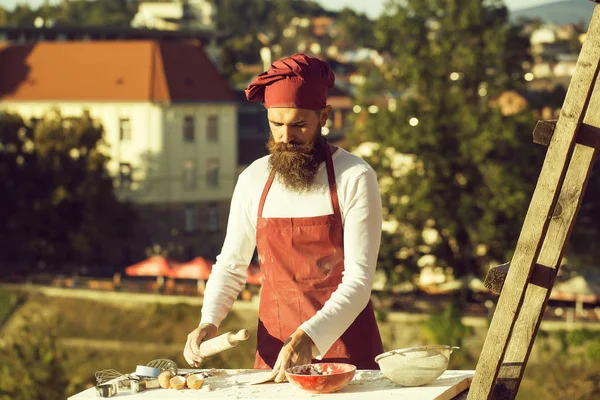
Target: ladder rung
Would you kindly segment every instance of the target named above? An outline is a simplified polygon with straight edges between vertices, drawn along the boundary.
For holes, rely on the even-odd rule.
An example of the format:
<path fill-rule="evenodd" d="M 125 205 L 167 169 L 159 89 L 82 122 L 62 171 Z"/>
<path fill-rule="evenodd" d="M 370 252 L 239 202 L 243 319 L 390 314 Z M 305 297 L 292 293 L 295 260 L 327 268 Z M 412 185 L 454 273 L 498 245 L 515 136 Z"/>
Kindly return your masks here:
<path fill-rule="evenodd" d="M 484 285 L 487 289 L 500 294 L 510 267 L 510 262 L 507 262 L 498 266 L 492 267 L 488 272 L 484 281 Z M 557 272 L 556 269 L 539 264 L 536 263 L 532 271 L 532 275 L 529 280 L 529 283 L 548 289 L 549 289 Z"/>
<path fill-rule="evenodd" d="M 576 143 L 594 148 L 600 148 L 600 128 L 583 123 L 581 123 L 579 129 L 576 139 Z M 550 120 L 548 121 L 538 121 L 534 130 L 533 135 L 534 143 L 548 146 L 553 135 L 557 120 Z"/>

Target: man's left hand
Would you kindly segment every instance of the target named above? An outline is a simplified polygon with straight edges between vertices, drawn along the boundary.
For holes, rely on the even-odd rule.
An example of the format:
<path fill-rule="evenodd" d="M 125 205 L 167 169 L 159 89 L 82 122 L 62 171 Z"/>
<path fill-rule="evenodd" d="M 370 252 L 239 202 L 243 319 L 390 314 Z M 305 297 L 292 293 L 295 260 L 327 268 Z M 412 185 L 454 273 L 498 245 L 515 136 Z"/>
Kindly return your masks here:
<path fill-rule="evenodd" d="M 276 374 L 274 381 L 277 382 L 283 382 L 286 378 L 285 373 L 286 369 L 293 366 L 307 364 L 311 363 L 312 357 L 312 349 L 314 344 L 311 338 L 301 329 L 297 329 L 285 342 L 279 354 L 273 369 L 273 374 Z"/>

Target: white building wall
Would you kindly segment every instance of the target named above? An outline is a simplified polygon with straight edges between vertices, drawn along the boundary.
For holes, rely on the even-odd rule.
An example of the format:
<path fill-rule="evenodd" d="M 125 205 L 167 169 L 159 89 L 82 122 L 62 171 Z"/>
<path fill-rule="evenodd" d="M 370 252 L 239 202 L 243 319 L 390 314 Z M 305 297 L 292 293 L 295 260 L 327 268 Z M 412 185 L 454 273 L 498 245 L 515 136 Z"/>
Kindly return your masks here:
<path fill-rule="evenodd" d="M 166 108 L 165 131 L 165 157 L 169 159 L 168 163 L 171 167 L 170 174 L 174 179 L 170 182 L 169 189 L 172 196 L 186 202 L 222 200 L 227 200 L 231 198 L 237 175 L 237 110 L 234 105 L 206 104 L 171 105 Z M 219 170 L 219 184 L 215 188 L 207 184 L 207 164 L 210 159 L 218 160 Z M 195 165 L 196 183 L 194 188 L 186 188 L 184 184 L 184 162 L 192 161 Z M 195 137 L 193 143 L 185 142 L 183 135 L 183 124 L 186 116 L 194 116 L 195 126 Z M 212 142 L 207 139 L 207 122 L 210 116 L 217 116 L 218 138 L 217 142 Z"/>
<path fill-rule="evenodd" d="M 103 125 L 108 154 L 112 157 L 108 165 L 109 173 L 115 177 L 116 193 L 122 198 L 141 204 L 220 201 L 230 199 L 237 176 L 237 126 L 236 122 L 237 108 L 232 104 L 206 104 L 194 103 L 182 105 L 165 105 L 142 102 L 107 103 L 101 102 L 1 102 L 0 109 L 18 114 L 25 118 L 41 118 L 50 109 L 59 109 L 63 116 L 80 116 L 86 108 L 92 117 Z M 219 184 L 215 188 L 207 185 L 206 175 L 207 161 L 212 158 L 217 159 L 219 166 Z M 197 184 L 192 188 L 185 188 L 183 182 L 183 163 L 189 160 L 194 161 Z M 129 188 L 119 187 L 119 170 L 122 163 L 130 164 L 133 170 L 132 183 Z M 183 122 L 186 115 L 195 117 L 195 139 L 193 143 L 184 142 Z M 214 143 L 208 141 L 206 135 L 207 118 L 212 115 L 218 116 L 218 141 Z M 131 141 L 120 141 L 120 118 L 130 118 Z"/>
<path fill-rule="evenodd" d="M 60 110 L 61 114 L 66 117 L 73 116 L 81 116 L 84 110 L 89 111 L 91 117 L 100 123 L 104 129 L 104 137 L 111 160 L 108 165 L 109 172 L 116 176 L 119 170 L 119 163 L 130 163 L 134 166 L 139 166 L 142 162 L 141 156 L 148 151 L 160 152 L 162 145 L 162 136 L 160 130 L 161 108 L 148 102 L 53 102 L 37 101 L 39 102 L 0 102 L 0 108 L 10 112 L 14 112 L 26 119 L 33 118 L 42 118 L 47 111 L 54 109 Z M 127 142 L 122 142 L 118 139 L 120 135 L 119 122 L 121 118 L 129 118 L 131 128 L 131 140 Z M 140 179 L 144 179 L 144 175 L 139 175 Z"/>

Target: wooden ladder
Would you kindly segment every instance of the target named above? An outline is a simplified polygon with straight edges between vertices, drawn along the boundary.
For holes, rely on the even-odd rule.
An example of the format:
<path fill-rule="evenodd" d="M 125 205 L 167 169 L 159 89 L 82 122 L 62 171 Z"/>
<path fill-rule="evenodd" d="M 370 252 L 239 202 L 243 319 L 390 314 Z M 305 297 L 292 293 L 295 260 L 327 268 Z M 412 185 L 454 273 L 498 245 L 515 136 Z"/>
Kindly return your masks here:
<path fill-rule="evenodd" d="M 492 269 L 486 278 L 486 286 L 501 294 L 477 365 L 475 374 L 467 399 L 514 399 L 516 395 L 563 256 L 564 249 L 571 233 L 600 144 L 600 80 L 598 76 L 600 65 L 600 3 L 595 8 L 560 115 L 557 121 L 539 122 L 534 130 L 534 142 L 549 146 L 511 262 Z"/>

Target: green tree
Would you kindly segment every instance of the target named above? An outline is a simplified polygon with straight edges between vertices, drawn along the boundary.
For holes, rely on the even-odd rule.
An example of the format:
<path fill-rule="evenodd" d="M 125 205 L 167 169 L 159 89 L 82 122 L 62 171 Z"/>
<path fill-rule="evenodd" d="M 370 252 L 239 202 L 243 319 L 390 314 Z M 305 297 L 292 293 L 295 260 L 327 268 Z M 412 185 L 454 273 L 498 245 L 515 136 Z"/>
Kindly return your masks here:
<path fill-rule="evenodd" d="M 133 16 L 137 12 L 138 0 L 103 0 L 99 1 L 77 0 L 71 0 L 57 4 L 50 4 L 44 3 L 37 9 L 33 10 L 26 5 L 17 6 L 9 15 L 8 21 L 11 26 L 32 26 L 36 17 L 42 17 L 44 21 L 63 26 L 97 26 L 120 27 L 128 27 Z"/>
<path fill-rule="evenodd" d="M 40 176 L 36 175 L 34 166 L 36 162 L 33 141 L 33 131 L 29 126 L 25 125 L 22 119 L 16 115 L 0 114 L 0 183 L 1 191 L 4 195 L 0 199 L 0 219 L 5 222 L 0 226 L 0 237 L 4 245 L 4 250 L 0 256 L 3 260 L 15 264 L 23 254 L 27 254 L 30 245 L 26 239 L 28 221 L 31 219 L 32 204 L 31 199 L 34 197 L 36 182 L 41 182 Z"/>
<path fill-rule="evenodd" d="M 3 113 L 0 118 L 0 192 L 11 194 L 1 199 L 0 217 L 5 223 L 0 226 L 0 238 L 7 247 L 0 257 L 8 265 L 20 263 L 30 266 L 40 261 L 55 269 L 66 268 L 82 263 L 92 263 L 101 258 L 103 253 L 111 250 L 111 245 L 126 238 L 133 223 L 134 215 L 129 205 L 121 203 L 116 199 L 113 189 L 113 182 L 106 169 L 108 158 L 103 152 L 102 129 L 86 114 L 78 118 L 64 118 L 57 112 L 50 112 L 33 127 L 26 125 L 20 117 Z"/>
<path fill-rule="evenodd" d="M 335 41 L 346 48 L 351 48 L 366 47 L 370 48 L 375 46 L 375 41 L 372 34 L 375 23 L 368 18 L 365 14 L 358 13 L 352 9 L 346 7 L 339 12 L 335 18 L 335 23 L 341 31 L 339 38 Z"/>
<path fill-rule="evenodd" d="M 509 89 L 520 89 L 524 83 L 521 65 L 527 57 L 527 42 L 508 22 L 507 11 L 500 1 L 467 0 L 459 2 L 451 0 L 396 0 L 387 3 L 386 12 L 376 23 L 374 34 L 384 62 L 366 72 L 367 79 L 357 98 L 365 110 L 369 105 L 372 113 L 350 134 L 350 140 L 370 163 L 378 172 L 384 208 L 384 234 L 379 260 L 391 284 L 413 277 L 423 266 L 432 266 L 458 278 L 473 274 L 480 275 L 490 263 L 508 260 L 516 242 L 545 151 L 532 143 L 533 116 L 527 111 L 511 116 L 501 115 L 499 108 L 489 106 L 497 96 Z"/>
<path fill-rule="evenodd" d="M 9 14 L 7 10 L 0 6 L 0 26 L 6 26 L 8 23 L 8 14 Z"/>
<path fill-rule="evenodd" d="M 121 27 L 129 27 L 131 21 L 137 10 L 138 1 L 120 0 L 84 1 L 80 0 L 78 1 L 71 1 L 67 7 L 61 7 L 61 12 L 60 23 L 68 25 L 98 26 Z"/>
<path fill-rule="evenodd" d="M 25 4 L 16 6 L 12 12 L 8 12 L 8 26 L 33 26 L 33 23 L 36 16 L 35 11 L 31 10 L 29 6 Z"/>
<path fill-rule="evenodd" d="M 62 366 L 65 355 L 57 348 L 57 323 L 49 321 L 35 321 L 28 319 L 20 329 L 19 335 L 13 335 L 0 346 L 0 399 L 47 400 L 62 399 L 67 397 L 67 388 L 69 383 L 66 372 Z"/>
<path fill-rule="evenodd" d="M 260 63 L 260 49 L 266 45 L 272 46 L 281 44 L 284 39 L 283 32 L 295 17 L 312 17 L 322 15 L 328 15 L 328 13 L 316 3 L 296 0 L 255 0 L 251 1 L 241 0 L 218 0 L 217 5 L 218 9 L 217 22 L 218 31 L 226 37 L 222 44 L 222 62 L 225 75 L 230 76 L 235 76 L 238 63 L 247 64 Z M 276 53 L 272 56 L 276 58 L 288 54 L 281 54 Z"/>
<path fill-rule="evenodd" d="M 258 0 L 250 2 L 242 0 L 219 0 L 218 5 L 217 26 L 219 31 L 227 35 L 227 39 L 222 44 L 222 56 L 223 68 L 226 75 L 230 76 L 234 74 L 238 63 L 260 63 L 260 50 L 264 45 L 259 38 L 259 34 L 268 39 L 270 45 L 278 43 L 282 35 L 282 31 L 292 18 L 291 2 L 287 0 L 277 0 L 273 1 L 263 0 Z"/>
<path fill-rule="evenodd" d="M 572 270 L 585 271 L 589 271 L 596 274 L 598 270 L 598 259 L 600 259 L 600 249 L 597 245 L 600 235 L 600 212 L 599 208 L 600 204 L 598 200 L 600 197 L 600 165 L 596 164 L 590 175 L 589 181 L 586 190 L 571 237 L 568 244 L 566 255 L 567 264 Z"/>
<path fill-rule="evenodd" d="M 422 328 L 422 332 L 423 336 L 428 343 L 435 344 L 445 344 L 462 347 L 464 339 L 472 334 L 473 329 L 462 324 L 462 314 L 461 305 L 456 301 L 452 301 L 447 306 L 445 310 L 439 313 L 435 313 L 429 316 Z"/>

